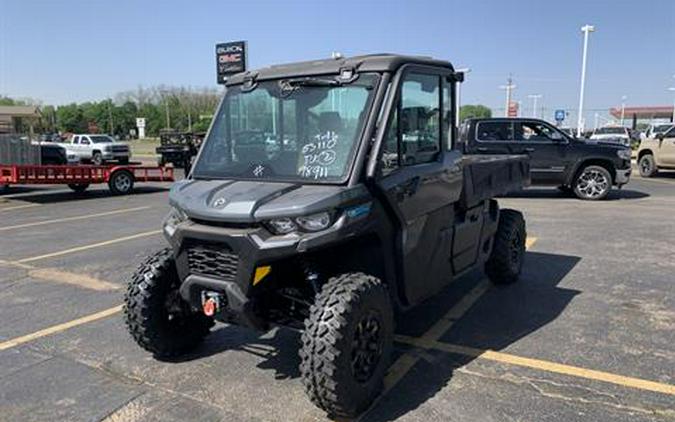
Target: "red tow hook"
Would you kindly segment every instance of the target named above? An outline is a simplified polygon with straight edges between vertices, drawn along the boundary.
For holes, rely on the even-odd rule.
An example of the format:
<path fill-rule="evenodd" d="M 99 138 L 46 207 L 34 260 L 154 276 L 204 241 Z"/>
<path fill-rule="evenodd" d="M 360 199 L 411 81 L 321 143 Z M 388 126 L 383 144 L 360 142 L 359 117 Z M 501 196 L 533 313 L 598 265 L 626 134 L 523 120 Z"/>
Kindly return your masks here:
<path fill-rule="evenodd" d="M 218 305 L 217 301 L 213 298 L 208 298 L 203 304 L 203 311 L 206 316 L 211 317 L 215 315 L 215 314 L 218 310 Z"/>
<path fill-rule="evenodd" d="M 224 305 L 225 300 L 222 294 L 215 292 L 203 291 L 201 295 L 201 300 L 203 313 L 208 317 L 212 317 L 218 313 Z"/>

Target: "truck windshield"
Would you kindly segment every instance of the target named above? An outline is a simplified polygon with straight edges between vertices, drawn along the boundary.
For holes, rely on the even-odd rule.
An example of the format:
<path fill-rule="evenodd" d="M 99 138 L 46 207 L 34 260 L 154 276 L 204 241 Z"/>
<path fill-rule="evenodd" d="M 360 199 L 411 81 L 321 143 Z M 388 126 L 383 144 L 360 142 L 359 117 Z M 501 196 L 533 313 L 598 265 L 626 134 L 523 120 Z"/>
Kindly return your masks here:
<path fill-rule="evenodd" d="M 113 141 L 113 139 L 107 136 L 103 136 L 100 135 L 96 136 L 90 136 L 90 140 L 91 139 L 93 143 L 112 143 Z"/>
<path fill-rule="evenodd" d="M 277 80 L 260 82 L 250 91 L 239 85 L 229 87 L 221 104 L 193 172 L 194 178 L 236 178 L 286 181 L 327 182 L 342 181 L 348 174 L 378 77 L 372 74 L 362 74 L 354 82 L 342 84 L 330 77 Z"/>

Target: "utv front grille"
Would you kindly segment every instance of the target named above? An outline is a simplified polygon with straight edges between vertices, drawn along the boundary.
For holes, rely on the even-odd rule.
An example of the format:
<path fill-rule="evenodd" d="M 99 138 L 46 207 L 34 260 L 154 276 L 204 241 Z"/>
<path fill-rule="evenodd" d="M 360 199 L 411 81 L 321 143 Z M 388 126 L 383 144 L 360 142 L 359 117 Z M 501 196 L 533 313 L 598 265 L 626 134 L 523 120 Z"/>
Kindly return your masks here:
<path fill-rule="evenodd" d="M 187 257 L 190 274 L 193 274 L 214 277 L 224 281 L 235 281 L 238 262 L 238 256 L 230 249 L 224 245 L 195 245 L 187 247 Z"/>

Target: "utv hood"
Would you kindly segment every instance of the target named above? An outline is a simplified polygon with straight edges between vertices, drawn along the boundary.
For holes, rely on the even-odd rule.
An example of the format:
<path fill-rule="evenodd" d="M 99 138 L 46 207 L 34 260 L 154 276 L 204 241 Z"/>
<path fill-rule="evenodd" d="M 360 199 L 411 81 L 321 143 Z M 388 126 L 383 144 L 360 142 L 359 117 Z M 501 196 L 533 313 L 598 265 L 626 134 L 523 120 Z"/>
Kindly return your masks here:
<path fill-rule="evenodd" d="M 300 216 L 334 209 L 368 195 L 367 189 L 362 185 L 350 188 L 342 186 L 324 185 L 307 185 L 291 183 L 222 180 L 186 180 L 174 184 L 169 194 L 169 204 L 184 211 L 190 218 L 219 222 L 252 223 L 272 218 Z"/>

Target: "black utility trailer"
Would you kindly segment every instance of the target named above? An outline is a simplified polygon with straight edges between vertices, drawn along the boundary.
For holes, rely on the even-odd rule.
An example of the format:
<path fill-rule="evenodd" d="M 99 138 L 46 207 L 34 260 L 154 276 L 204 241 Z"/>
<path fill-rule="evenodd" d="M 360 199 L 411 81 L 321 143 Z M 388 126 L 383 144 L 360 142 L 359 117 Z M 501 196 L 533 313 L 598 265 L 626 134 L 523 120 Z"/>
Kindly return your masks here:
<path fill-rule="evenodd" d="M 181 132 L 171 129 L 162 129 L 160 132 L 160 146 L 156 148 L 156 152 L 159 156 L 158 161 L 158 166 L 163 166 L 169 163 L 178 168 L 184 168 L 187 174 L 191 166 L 193 158 L 197 153 L 202 139 L 199 135 L 191 132 Z"/>
<path fill-rule="evenodd" d="M 188 179 L 175 183 L 169 195 L 171 209 L 162 229 L 170 246 L 149 257 L 131 278 L 125 298 L 125 320 L 130 333 L 139 345 L 157 356 L 179 355 L 197 346 L 216 320 L 243 325 L 261 331 L 277 325 L 302 331 L 300 373 L 309 399 L 333 416 L 353 417 L 368 407 L 381 391 L 393 344 L 395 314 L 416 306 L 467 271 L 481 267 L 496 284 L 516 282 L 524 261 L 526 235 L 524 218 L 518 210 L 500 209 L 494 197 L 529 185 L 529 165 L 526 155 L 465 156 L 457 143 L 455 89 L 463 77 L 449 62 L 419 57 L 376 55 L 291 64 L 238 74 L 228 79 L 226 93 Z"/>

